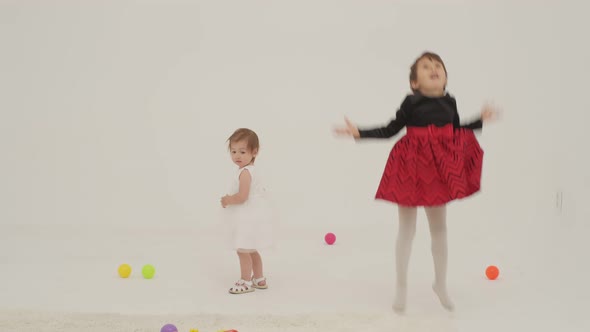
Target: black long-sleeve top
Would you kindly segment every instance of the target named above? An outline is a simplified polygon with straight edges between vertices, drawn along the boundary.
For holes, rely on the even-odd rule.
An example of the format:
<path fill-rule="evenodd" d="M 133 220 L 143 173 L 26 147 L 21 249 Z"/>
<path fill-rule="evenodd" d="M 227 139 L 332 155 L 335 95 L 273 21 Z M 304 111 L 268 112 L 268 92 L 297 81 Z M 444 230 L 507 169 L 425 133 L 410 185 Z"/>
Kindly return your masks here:
<path fill-rule="evenodd" d="M 359 129 L 360 138 L 389 138 L 395 135 L 406 126 L 410 126 L 425 127 L 430 125 L 441 126 L 452 124 L 455 129 L 463 128 L 472 129 L 482 129 L 482 123 L 481 119 L 472 122 L 461 126 L 455 98 L 448 94 L 440 97 L 429 97 L 419 94 L 414 94 L 408 95 L 402 103 L 394 118 L 386 126 L 369 129 Z"/>

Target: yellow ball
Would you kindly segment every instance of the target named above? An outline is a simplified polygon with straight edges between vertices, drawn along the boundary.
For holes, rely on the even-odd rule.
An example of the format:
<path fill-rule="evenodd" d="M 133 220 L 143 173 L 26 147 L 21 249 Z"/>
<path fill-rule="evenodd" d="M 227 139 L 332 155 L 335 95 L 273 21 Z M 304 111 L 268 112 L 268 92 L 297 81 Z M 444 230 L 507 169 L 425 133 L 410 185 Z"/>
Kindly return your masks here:
<path fill-rule="evenodd" d="M 121 278 L 128 278 L 130 275 L 132 270 L 130 266 L 127 264 L 121 264 L 118 269 L 118 273 Z"/>
<path fill-rule="evenodd" d="M 191 329 L 190 332 L 199 332 L 199 330 L 197 329 Z"/>

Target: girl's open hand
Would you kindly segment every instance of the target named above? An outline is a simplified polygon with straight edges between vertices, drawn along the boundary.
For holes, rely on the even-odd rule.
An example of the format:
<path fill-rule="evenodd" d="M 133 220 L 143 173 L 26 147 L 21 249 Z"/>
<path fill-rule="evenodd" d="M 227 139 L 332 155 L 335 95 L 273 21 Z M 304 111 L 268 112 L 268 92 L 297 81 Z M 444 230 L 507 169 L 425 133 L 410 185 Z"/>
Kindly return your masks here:
<path fill-rule="evenodd" d="M 345 122 L 346 126 L 344 127 L 338 127 L 334 129 L 334 133 L 337 135 L 342 136 L 351 136 L 355 138 L 359 138 L 360 136 L 358 128 L 345 117 Z"/>
<path fill-rule="evenodd" d="M 488 122 L 496 120 L 499 116 L 500 111 L 498 107 L 490 103 L 486 103 L 483 107 L 481 113 L 481 118 L 482 122 Z"/>

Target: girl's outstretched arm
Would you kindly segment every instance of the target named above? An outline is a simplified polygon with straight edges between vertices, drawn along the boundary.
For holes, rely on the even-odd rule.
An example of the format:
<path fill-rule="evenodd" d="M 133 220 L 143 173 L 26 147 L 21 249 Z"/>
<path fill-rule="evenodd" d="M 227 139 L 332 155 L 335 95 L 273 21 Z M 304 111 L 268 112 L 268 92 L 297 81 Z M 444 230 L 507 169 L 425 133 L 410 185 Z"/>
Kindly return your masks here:
<path fill-rule="evenodd" d="M 400 109 L 395 114 L 395 118 L 390 121 L 386 126 L 374 128 L 364 129 L 359 129 L 359 138 L 389 138 L 394 136 L 398 133 L 405 127 L 408 122 L 408 118 L 404 110 Z"/>
<path fill-rule="evenodd" d="M 396 112 L 396 117 L 390 121 L 387 125 L 379 127 L 366 129 L 360 129 L 346 118 L 345 119 L 346 127 L 335 128 L 334 132 L 338 135 L 345 136 L 351 136 L 356 139 L 363 138 L 389 138 L 395 135 L 406 126 L 408 118 L 406 111 L 402 108 Z"/>
<path fill-rule="evenodd" d="M 455 129 L 463 128 L 475 130 L 478 129 L 482 129 L 484 123 L 494 120 L 498 117 L 498 108 L 488 103 L 483 106 L 481 113 L 480 118 L 474 121 L 470 122 L 466 124 L 461 124 L 459 115 L 457 110 L 456 103 L 455 106 L 455 114 L 453 124 Z"/>
<path fill-rule="evenodd" d="M 412 96 L 408 96 L 402 103 L 395 116 L 387 125 L 375 128 L 359 129 L 359 138 L 376 138 L 385 139 L 390 138 L 394 136 L 398 133 L 407 125 L 410 118 L 411 111 L 412 107 L 411 105 L 413 100 Z"/>

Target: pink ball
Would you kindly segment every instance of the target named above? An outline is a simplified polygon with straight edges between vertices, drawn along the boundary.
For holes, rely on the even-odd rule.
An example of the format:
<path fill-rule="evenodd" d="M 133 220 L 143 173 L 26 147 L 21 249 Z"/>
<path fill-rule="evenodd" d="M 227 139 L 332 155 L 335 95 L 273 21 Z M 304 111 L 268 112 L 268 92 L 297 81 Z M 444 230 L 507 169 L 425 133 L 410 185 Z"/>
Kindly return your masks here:
<path fill-rule="evenodd" d="M 330 245 L 331 245 L 336 241 L 336 237 L 335 234 L 331 233 L 327 233 L 324 238 L 326 243 Z"/>

